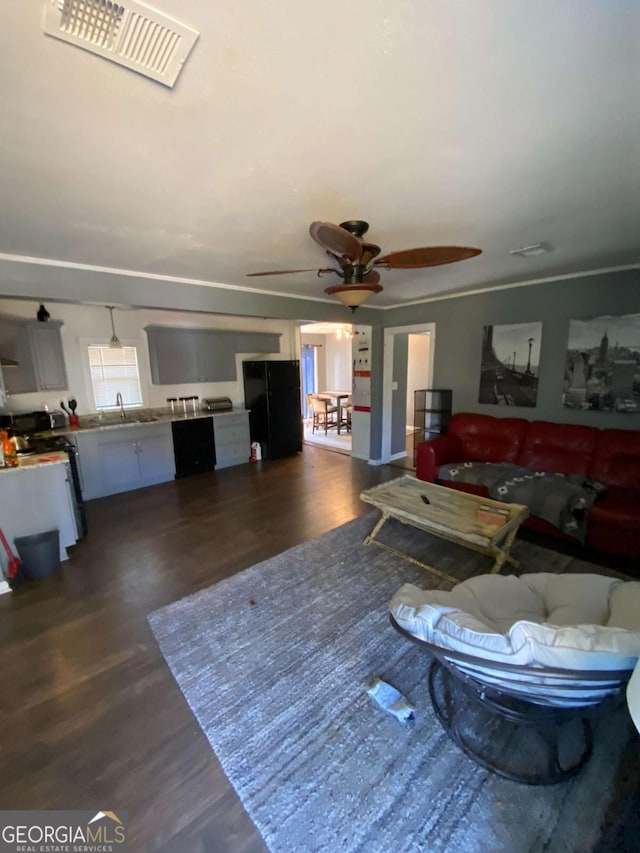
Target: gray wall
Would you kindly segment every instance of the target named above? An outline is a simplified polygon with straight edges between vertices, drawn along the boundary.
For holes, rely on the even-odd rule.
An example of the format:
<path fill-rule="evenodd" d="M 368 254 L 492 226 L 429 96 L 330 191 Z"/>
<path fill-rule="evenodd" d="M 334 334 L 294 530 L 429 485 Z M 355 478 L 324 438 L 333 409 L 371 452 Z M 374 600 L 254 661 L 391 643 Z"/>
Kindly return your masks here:
<path fill-rule="evenodd" d="M 568 410 L 562 406 L 562 390 L 565 359 L 570 319 L 611 314 L 640 313 L 640 272 L 631 270 L 556 281 L 431 302 L 426 304 L 384 311 L 384 327 L 435 322 L 434 387 L 453 388 L 453 410 L 485 413 L 501 417 L 513 416 L 533 420 L 541 420 L 625 429 L 640 429 L 640 415 Z M 483 325 L 543 321 L 537 407 L 505 407 L 478 403 L 478 393 Z M 382 379 L 374 384 L 377 408 L 372 426 L 371 458 L 378 458 L 380 454 L 382 413 L 381 409 Z M 383 371 L 382 332 L 374 335 L 374 369 L 379 378 Z"/>
<path fill-rule="evenodd" d="M 335 299 L 306 299 L 238 290 L 225 286 L 206 286 L 147 276 L 132 276 L 122 273 L 49 266 L 32 263 L 16 264 L 0 259 L 0 297 L 41 301 L 56 301 L 80 304 L 115 305 L 239 316 L 274 318 L 302 321 L 352 322 L 352 313 Z M 380 323 L 383 311 L 365 306 L 358 310 L 358 320 L 363 323 Z"/>

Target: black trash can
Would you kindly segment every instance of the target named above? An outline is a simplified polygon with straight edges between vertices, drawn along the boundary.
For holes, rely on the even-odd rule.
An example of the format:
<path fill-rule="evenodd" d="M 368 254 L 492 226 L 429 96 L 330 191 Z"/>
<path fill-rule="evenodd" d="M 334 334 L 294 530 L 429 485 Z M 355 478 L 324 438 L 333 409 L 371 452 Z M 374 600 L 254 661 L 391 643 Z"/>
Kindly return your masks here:
<path fill-rule="evenodd" d="M 15 537 L 14 543 L 20 559 L 25 577 L 30 578 L 39 578 L 44 577 L 58 570 L 60 565 L 59 530 L 55 529 L 36 534 L 19 537 Z"/>

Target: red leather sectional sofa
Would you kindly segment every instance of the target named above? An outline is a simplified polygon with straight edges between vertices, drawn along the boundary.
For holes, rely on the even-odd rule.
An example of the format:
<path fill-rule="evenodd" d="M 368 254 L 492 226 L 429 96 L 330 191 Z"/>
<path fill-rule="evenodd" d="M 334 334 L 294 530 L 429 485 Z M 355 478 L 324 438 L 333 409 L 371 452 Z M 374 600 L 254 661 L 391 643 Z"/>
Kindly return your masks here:
<path fill-rule="evenodd" d="M 640 560 L 640 430 L 598 429 L 592 427 L 512 418 L 499 418 L 482 414 L 458 413 L 451 418 L 446 434 L 418 445 L 416 476 L 420 479 L 482 495 L 489 494 L 484 487 L 463 483 L 438 480 L 438 468 L 445 463 L 470 462 L 508 462 L 539 471 L 568 474 L 582 474 L 607 486 L 607 492 L 597 499 L 588 516 L 587 545 L 600 550 Z M 533 515 L 524 524 L 534 530 L 562 538 L 567 538 L 556 528 Z"/>

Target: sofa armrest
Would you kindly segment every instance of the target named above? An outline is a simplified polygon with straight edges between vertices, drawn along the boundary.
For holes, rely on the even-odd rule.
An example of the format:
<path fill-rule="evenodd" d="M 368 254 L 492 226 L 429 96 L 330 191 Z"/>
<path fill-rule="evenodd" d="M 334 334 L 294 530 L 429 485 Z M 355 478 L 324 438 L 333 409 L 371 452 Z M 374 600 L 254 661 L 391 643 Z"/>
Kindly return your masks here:
<path fill-rule="evenodd" d="M 439 467 L 448 462 L 457 462 L 462 460 L 462 444 L 458 435 L 450 434 L 437 437 L 437 438 L 419 443 L 417 448 L 416 471 L 417 479 L 432 482 L 436 480 Z"/>

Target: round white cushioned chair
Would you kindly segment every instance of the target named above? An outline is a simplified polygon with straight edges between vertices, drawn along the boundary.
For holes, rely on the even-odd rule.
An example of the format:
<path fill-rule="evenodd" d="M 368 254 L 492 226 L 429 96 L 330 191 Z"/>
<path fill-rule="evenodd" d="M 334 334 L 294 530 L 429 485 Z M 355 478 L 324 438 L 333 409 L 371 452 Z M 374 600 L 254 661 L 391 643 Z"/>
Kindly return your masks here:
<path fill-rule="evenodd" d="M 451 739 L 480 765 L 510 779 L 531 784 L 548 784 L 563 781 L 576 773 L 589 759 L 592 749 L 592 721 L 595 710 L 612 709 L 623 701 L 625 688 L 640 655 L 640 582 L 619 580 L 600 575 L 536 573 L 519 576 L 483 575 L 464 581 L 449 591 L 422 590 L 411 584 L 402 585 L 390 602 L 390 620 L 397 630 L 433 655 L 428 687 L 434 709 Z"/>

